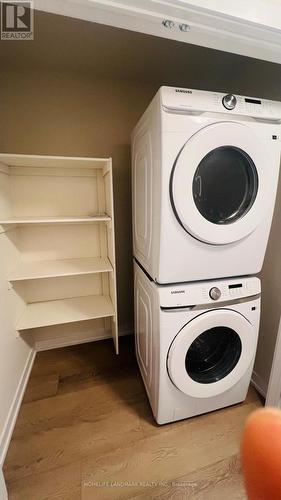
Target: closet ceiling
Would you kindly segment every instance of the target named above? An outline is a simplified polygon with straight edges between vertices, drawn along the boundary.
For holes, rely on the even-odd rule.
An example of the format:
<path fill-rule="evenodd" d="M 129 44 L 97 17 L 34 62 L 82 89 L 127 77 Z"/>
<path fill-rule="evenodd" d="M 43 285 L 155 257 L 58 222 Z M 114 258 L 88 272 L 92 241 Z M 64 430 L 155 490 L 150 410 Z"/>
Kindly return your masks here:
<path fill-rule="evenodd" d="M 149 82 L 168 85 L 185 86 L 213 90 L 232 91 L 280 100 L 281 65 L 249 58 L 165 39 L 101 25 L 66 17 L 35 11 L 35 41 L 0 41 L 0 57 L 2 69 L 6 71 L 30 71 L 60 73 L 69 71 L 78 75 L 83 73 L 90 77 L 98 78 L 135 80 L 139 82 Z"/>

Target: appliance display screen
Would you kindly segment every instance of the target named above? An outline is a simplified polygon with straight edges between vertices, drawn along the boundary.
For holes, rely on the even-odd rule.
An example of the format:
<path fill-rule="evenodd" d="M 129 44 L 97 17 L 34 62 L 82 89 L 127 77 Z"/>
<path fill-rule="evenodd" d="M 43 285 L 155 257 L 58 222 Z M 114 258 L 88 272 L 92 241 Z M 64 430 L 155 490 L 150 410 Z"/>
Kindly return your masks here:
<path fill-rule="evenodd" d="M 261 100 L 246 98 L 245 97 L 245 102 L 248 103 L 257 104 L 261 105 Z"/>

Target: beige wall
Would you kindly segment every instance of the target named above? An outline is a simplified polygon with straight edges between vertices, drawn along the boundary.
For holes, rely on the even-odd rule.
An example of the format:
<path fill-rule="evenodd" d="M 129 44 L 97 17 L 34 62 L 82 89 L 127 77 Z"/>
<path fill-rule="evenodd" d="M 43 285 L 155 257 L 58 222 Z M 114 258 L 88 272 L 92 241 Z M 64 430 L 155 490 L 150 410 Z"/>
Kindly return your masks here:
<path fill-rule="evenodd" d="M 58 77 L 28 72 L 20 75 L 13 73 L 1 78 L 0 152 L 14 153 L 81 156 L 112 156 L 113 161 L 116 221 L 117 268 L 119 315 L 121 328 L 130 328 L 132 324 L 132 269 L 130 167 L 130 131 L 157 89 L 155 85 L 129 83 L 125 81 L 105 81 L 65 74 Z"/>

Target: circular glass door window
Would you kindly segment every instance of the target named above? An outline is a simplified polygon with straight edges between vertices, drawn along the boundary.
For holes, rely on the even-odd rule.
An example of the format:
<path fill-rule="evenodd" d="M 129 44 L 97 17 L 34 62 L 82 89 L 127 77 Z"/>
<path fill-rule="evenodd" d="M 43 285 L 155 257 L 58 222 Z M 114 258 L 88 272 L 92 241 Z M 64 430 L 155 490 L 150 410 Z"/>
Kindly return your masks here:
<path fill-rule="evenodd" d="M 216 224 L 229 224 L 234 222 L 242 217 L 249 211 L 255 200 L 258 188 L 258 174 L 254 163 L 248 154 L 237 147 L 229 146 L 221 146 L 208 153 L 201 161 L 198 166 L 193 179 L 193 198 L 197 208 L 203 217 L 209 221 Z"/>
<path fill-rule="evenodd" d="M 206 384 L 216 382 L 227 376 L 234 368 L 237 364 L 240 358 L 242 349 L 242 344 L 239 336 L 235 331 L 228 327 L 219 326 L 221 327 L 215 327 L 205 331 L 194 340 L 188 349 L 185 360 L 185 365 L 188 375 L 195 381 L 199 383 Z"/>

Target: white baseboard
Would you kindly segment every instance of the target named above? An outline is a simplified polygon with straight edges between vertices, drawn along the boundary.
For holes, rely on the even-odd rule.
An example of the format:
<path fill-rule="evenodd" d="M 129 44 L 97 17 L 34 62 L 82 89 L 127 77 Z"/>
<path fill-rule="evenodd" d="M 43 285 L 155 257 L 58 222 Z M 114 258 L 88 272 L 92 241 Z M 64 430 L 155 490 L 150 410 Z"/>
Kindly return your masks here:
<path fill-rule="evenodd" d="M 63 331 L 61 327 L 59 334 L 55 334 L 54 336 L 47 336 L 39 338 L 35 336 L 35 346 L 36 352 L 44 351 L 59 348 L 80 344 L 87 343 L 112 338 L 112 334 L 111 330 L 106 330 L 103 328 L 95 330 L 94 335 L 92 331 L 82 330 L 78 332 L 67 332 L 67 334 L 63 334 Z M 132 327 L 127 327 L 123 328 L 119 329 L 119 336 L 123 336 L 133 334 Z"/>
<path fill-rule="evenodd" d="M 253 370 L 251 382 L 252 384 L 261 395 L 265 398 L 266 398 L 267 390 L 267 385 L 265 381 L 254 371 Z"/>
<path fill-rule="evenodd" d="M 0 500 L 8 500 L 8 496 L 4 477 L 3 472 L 0 468 Z"/>
<path fill-rule="evenodd" d="M 4 462 L 10 441 L 14 428 L 26 387 L 36 354 L 35 350 L 32 350 L 29 355 L 27 360 L 19 382 L 9 413 L 0 439 L 0 466 L 2 467 Z"/>
<path fill-rule="evenodd" d="M 37 352 L 49 350 L 59 348 L 80 344 L 92 342 L 94 341 L 106 339 L 112 337 L 111 332 L 103 331 L 99 332 L 95 332 L 95 335 L 87 335 L 83 336 L 83 335 L 78 338 L 77 337 L 72 339 L 69 337 L 61 337 L 50 339 L 42 339 L 36 342 L 35 343 L 35 347 Z"/>

